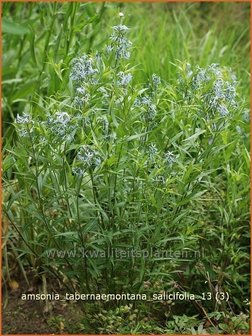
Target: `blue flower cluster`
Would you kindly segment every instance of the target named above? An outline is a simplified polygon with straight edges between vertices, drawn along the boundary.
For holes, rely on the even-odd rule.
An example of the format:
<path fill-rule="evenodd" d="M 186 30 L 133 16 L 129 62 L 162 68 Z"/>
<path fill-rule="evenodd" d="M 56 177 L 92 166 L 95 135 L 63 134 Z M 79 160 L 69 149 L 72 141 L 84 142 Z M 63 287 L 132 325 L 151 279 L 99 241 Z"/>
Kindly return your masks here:
<path fill-rule="evenodd" d="M 67 112 L 56 112 L 55 114 L 49 115 L 47 120 L 45 123 L 50 133 L 54 138 L 57 142 L 58 140 L 63 141 L 71 140 L 74 136 L 75 132 L 75 128 L 71 121 L 72 120 L 70 116 Z"/>
<path fill-rule="evenodd" d="M 98 69 L 94 67 L 94 60 L 86 55 L 81 56 L 83 57 L 75 58 L 72 62 L 72 70 L 70 74 L 70 78 L 74 81 L 79 82 L 86 82 L 84 83 L 90 82 L 94 82 L 94 76 L 98 73 Z"/>
<path fill-rule="evenodd" d="M 120 86 L 124 87 L 128 86 L 129 82 L 130 83 L 132 79 L 132 74 L 128 73 L 127 73 L 120 71 L 117 76 L 118 76 L 118 79 L 117 84 Z"/>
<path fill-rule="evenodd" d="M 170 167 L 175 161 L 176 163 L 176 158 L 174 154 L 170 151 L 167 151 L 165 154 L 165 161 Z"/>
<path fill-rule="evenodd" d="M 132 43 L 126 36 L 127 33 L 129 29 L 127 26 L 123 25 L 113 26 L 113 32 L 110 38 L 112 43 L 111 44 L 107 46 L 107 52 L 114 52 L 115 54 L 116 60 L 125 59 L 129 59 L 130 57 L 130 48 L 132 44 Z"/>
<path fill-rule="evenodd" d="M 134 101 L 134 106 L 140 108 L 144 113 L 144 117 L 146 121 L 153 121 L 157 113 L 157 109 L 156 105 L 151 97 L 147 95 L 144 96 L 136 98 L 135 103 Z"/>
<path fill-rule="evenodd" d="M 84 145 L 78 150 L 75 162 L 77 166 L 75 166 L 72 170 L 74 174 L 79 176 L 83 176 L 87 168 L 88 169 L 93 169 L 101 164 L 101 158 L 100 154 L 89 145 Z"/>
<path fill-rule="evenodd" d="M 28 135 L 32 129 L 34 123 L 32 118 L 30 114 L 26 113 L 25 113 L 22 115 L 17 114 L 16 120 L 16 124 L 18 124 L 18 130 L 20 137 L 24 137 L 28 136 Z M 28 131 L 29 129 L 29 133 Z"/>
<path fill-rule="evenodd" d="M 237 94 L 236 89 L 237 81 L 235 75 L 226 69 L 222 69 L 218 64 L 213 64 L 204 69 L 198 67 L 196 75 L 192 79 L 193 88 L 195 91 L 200 90 L 203 92 L 203 96 L 204 100 L 208 107 L 213 113 L 218 112 L 221 116 L 225 116 L 229 114 L 229 108 L 236 107 L 237 105 Z M 207 87 L 210 87 L 210 89 L 206 90 Z M 207 91 L 204 94 L 204 90 Z"/>

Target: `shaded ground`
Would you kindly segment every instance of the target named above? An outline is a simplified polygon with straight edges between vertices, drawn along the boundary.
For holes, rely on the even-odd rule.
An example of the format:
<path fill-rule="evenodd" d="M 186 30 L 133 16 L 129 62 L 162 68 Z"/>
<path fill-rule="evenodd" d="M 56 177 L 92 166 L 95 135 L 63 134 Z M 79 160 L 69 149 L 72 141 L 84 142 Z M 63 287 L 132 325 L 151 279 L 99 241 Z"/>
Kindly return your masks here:
<path fill-rule="evenodd" d="M 79 306 L 75 303 L 67 303 L 59 301 L 51 301 L 46 305 L 45 301 L 26 300 L 26 302 L 20 298 L 23 293 L 39 293 L 41 285 L 39 284 L 33 284 L 29 289 L 25 281 L 20 281 L 18 289 L 8 289 L 8 292 L 4 291 L 3 293 L 2 322 L 2 334 L 50 334 L 54 333 L 58 334 L 63 333 L 74 333 L 82 314 Z M 59 288 L 56 292 L 59 293 L 63 291 Z M 55 288 L 52 289 L 55 293 Z"/>
<path fill-rule="evenodd" d="M 53 332 L 48 324 L 44 315 L 41 310 L 40 302 L 34 301 L 22 301 L 20 298 L 19 291 L 15 291 L 15 293 L 9 293 L 8 304 L 6 308 L 3 308 L 3 318 L 2 322 L 3 328 L 3 334 L 20 334 L 47 333 L 51 333 Z"/>
<path fill-rule="evenodd" d="M 2 324 L 2 335 L 12 334 L 10 335 L 20 334 L 92 334 L 94 329 L 90 320 L 90 316 L 88 307 L 84 310 L 80 303 L 63 300 L 66 290 L 55 281 L 48 282 L 46 289 L 48 293 L 59 293 L 61 300 L 48 301 L 36 300 L 21 300 L 21 294 L 33 294 L 44 293 L 42 281 L 37 279 L 34 275 L 29 274 L 29 279 L 31 279 L 29 287 L 23 279 L 18 279 L 17 275 L 15 276 L 16 280 L 11 285 L 9 284 L 7 291 L 5 287 L 3 291 Z M 225 317 L 222 321 L 214 318 L 208 321 L 204 318 L 200 321 L 194 322 L 195 332 L 202 334 L 201 328 L 208 332 L 208 328 L 213 324 L 217 327 L 224 326 L 224 330 L 223 334 L 248 334 L 249 322 L 249 316 L 244 314 L 235 316 Z M 144 334 L 158 334 L 149 329 L 158 324 L 158 320 L 154 320 L 154 316 L 147 318 L 147 323 L 141 324 L 145 331 Z M 117 321 L 121 316 L 115 314 L 115 311 L 108 311 L 104 322 L 103 318 L 98 324 L 101 322 L 108 326 L 108 321 L 113 320 L 113 329 L 116 325 Z M 121 324 L 127 326 L 131 321 L 129 317 L 132 312 L 123 315 L 124 319 Z M 93 312 L 97 313 L 97 305 L 91 304 Z M 191 319 L 183 314 L 182 319 L 186 317 L 187 325 Z M 96 316 L 92 323 L 98 323 Z M 156 323 L 152 327 L 151 320 Z M 160 315 L 160 311 L 157 311 L 158 315 Z M 172 327 L 176 329 L 176 324 Z M 208 334 L 216 334 L 211 332 Z"/>

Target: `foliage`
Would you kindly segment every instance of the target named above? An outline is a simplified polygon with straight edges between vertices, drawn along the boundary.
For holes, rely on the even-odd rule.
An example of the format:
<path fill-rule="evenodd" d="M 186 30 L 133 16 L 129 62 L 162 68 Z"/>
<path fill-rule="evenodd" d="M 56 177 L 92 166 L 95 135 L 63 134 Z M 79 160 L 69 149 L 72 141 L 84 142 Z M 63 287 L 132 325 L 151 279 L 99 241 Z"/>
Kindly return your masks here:
<path fill-rule="evenodd" d="M 193 333 L 215 332 L 246 332 L 247 313 L 244 301 L 248 295 L 249 227 L 249 131 L 248 98 L 242 87 L 248 80 L 244 73 L 231 69 L 232 59 L 220 57 L 221 64 L 211 61 L 218 58 L 213 55 L 202 63 L 197 58 L 192 63 L 188 47 L 180 61 L 167 62 L 166 75 L 152 73 L 148 67 L 151 63 L 142 61 L 142 55 L 131 41 L 135 27 L 129 29 L 121 12 L 108 34 L 99 32 L 103 24 L 104 11 L 116 8 L 111 5 L 100 4 L 72 3 L 67 6 L 56 4 L 4 5 L 3 33 L 15 35 L 13 41 L 4 40 L 5 57 L 4 62 L 4 110 L 11 112 L 7 118 L 13 124 L 6 129 L 3 160 L 5 235 L 4 252 L 6 281 L 11 280 L 9 255 L 18 256 L 19 267 L 27 282 L 26 269 L 31 266 L 40 276 L 58 279 L 70 292 L 93 293 L 147 293 L 150 299 L 154 293 L 167 292 L 211 293 L 211 300 L 200 299 L 187 305 L 183 302 L 166 303 L 163 299 L 159 305 L 142 302 L 137 308 L 122 301 L 105 304 L 96 305 L 97 311 L 90 310 L 90 322 L 84 319 L 83 327 L 102 333 Z M 173 42 L 180 33 L 184 42 L 188 39 L 181 27 L 181 22 L 188 16 L 184 11 L 179 15 L 172 10 L 176 24 L 168 36 Z M 41 26 L 46 19 L 44 11 L 50 7 L 49 28 L 36 37 L 31 28 L 39 14 Z M 27 15 L 28 28 L 10 24 L 10 10 Z M 12 67 L 8 67 L 14 49 L 19 51 L 19 57 Z M 49 321 L 56 328 L 64 322 L 56 316 Z M 209 49 L 214 40 L 210 33 L 203 41 Z M 230 300 L 218 300 L 219 293 L 228 293 Z M 186 32 L 193 35 L 192 27 L 186 19 Z M 89 36 L 83 46 L 79 43 L 85 35 Z M 154 52 L 166 55 L 161 47 Z M 151 51 L 149 61 L 156 59 Z M 220 36 L 216 47 L 219 52 Z M 18 40 L 19 49 L 13 47 Z M 44 54 L 37 52 L 44 47 Z M 198 309 L 201 318 L 194 312 Z M 139 35 L 143 42 L 143 31 Z M 26 64 L 29 55 L 32 59 Z"/>

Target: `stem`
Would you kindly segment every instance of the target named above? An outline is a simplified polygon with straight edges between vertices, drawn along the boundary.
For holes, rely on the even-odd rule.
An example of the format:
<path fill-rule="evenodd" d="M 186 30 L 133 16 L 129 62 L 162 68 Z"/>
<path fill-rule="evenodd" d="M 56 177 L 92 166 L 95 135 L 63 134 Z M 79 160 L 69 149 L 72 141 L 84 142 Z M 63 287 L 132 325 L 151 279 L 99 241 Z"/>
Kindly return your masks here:
<path fill-rule="evenodd" d="M 66 54 L 64 55 L 68 55 L 71 44 L 73 38 L 74 26 L 76 12 L 77 6 L 80 4 L 76 3 L 70 3 L 69 5 L 73 7 L 73 9 L 70 19 L 70 26 L 71 26 L 69 30 L 70 34 L 69 32 L 69 37 L 66 44 Z"/>
<path fill-rule="evenodd" d="M 72 214 L 72 213 L 69 200 L 68 194 L 67 190 L 68 191 L 67 179 L 66 170 L 66 159 L 65 161 L 66 155 L 66 144 L 65 142 L 64 146 L 63 161 L 62 170 L 63 168 L 64 176 L 64 180 L 65 194 L 65 198 L 67 203 L 68 211 L 71 219 L 73 217 Z"/>
<path fill-rule="evenodd" d="M 83 180 L 83 176 L 81 176 L 78 180 L 76 192 L 76 198 L 77 216 L 77 222 L 79 230 L 78 233 L 83 249 L 85 250 L 85 242 L 84 238 L 82 234 L 82 231 L 80 219 L 79 202 L 79 196 L 81 188 L 82 180 Z M 84 255 L 84 263 L 85 279 L 87 290 L 90 291 L 90 287 L 89 283 L 88 274 L 87 269 L 88 271 L 87 258 L 85 254 Z"/>
<path fill-rule="evenodd" d="M 98 200 L 99 198 L 98 192 L 95 184 L 93 174 L 91 169 L 89 169 L 89 173 L 91 178 L 92 188 L 92 190 L 94 202 L 97 206 L 98 207 L 100 206 L 98 205 L 100 205 Z M 100 223 L 103 229 L 105 229 L 105 227 L 102 214 L 100 213 L 99 209 L 97 209 L 98 219 L 99 217 Z"/>
<path fill-rule="evenodd" d="M 10 222 L 14 228 L 17 232 L 21 239 L 28 248 L 37 258 L 39 261 L 41 256 L 37 254 L 37 252 L 33 249 L 31 247 L 28 243 L 24 237 L 22 233 L 14 223 L 10 216 L 8 212 L 4 211 Z M 56 271 L 51 267 L 47 266 L 48 265 L 43 264 L 43 267 L 53 274 L 59 281 L 61 283 L 62 283 L 61 279 L 58 275 Z M 69 290 L 75 292 L 75 289 L 71 279 L 70 277 L 69 279 L 72 286 L 72 290 L 66 283 L 63 282 L 65 287 Z"/>
<path fill-rule="evenodd" d="M 30 131 L 29 126 L 27 126 L 27 129 L 31 145 L 32 153 L 35 163 L 35 181 L 37 192 L 39 207 L 40 212 L 42 216 L 42 220 L 44 223 L 50 236 L 53 240 L 57 248 L 60 250 L 60 247 L 56 239 L 55 238 L 53 233 L 48 222 L 45 214 L 44 211 L 41 194 L 40 191 L 38 180 L 39 172 L 35 149 L 33 144 L 32 137 Z M 69 261 L 64 254 L 64 259 L 70 268 L 74 273 L 75 276 L 78 282 L 80 281 L 80 280 L 78 276 L 74 271 L 74 269 L 72 265 Z"/>

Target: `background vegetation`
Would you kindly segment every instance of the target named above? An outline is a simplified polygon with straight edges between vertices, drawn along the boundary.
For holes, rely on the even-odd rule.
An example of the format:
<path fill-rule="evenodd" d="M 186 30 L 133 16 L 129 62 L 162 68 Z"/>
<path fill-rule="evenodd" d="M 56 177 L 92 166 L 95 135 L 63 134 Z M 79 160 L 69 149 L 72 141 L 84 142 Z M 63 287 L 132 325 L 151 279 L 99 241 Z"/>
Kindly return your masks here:
<path fill-rule="evenodd" d="M 78 322 L 68 319 L 47 305 L 45 322 L 49 331 L 76 333 L 248 333 L 249 263 L 249 96 L 250 71 L 249 5 L 245 3 L 140 4 L 84 3 L 4 3 L 2 24 L 3 38 L 3 131 L 4 135 L 3 162 L 4 209 L 3 226 L 3 280 L 7 313 L 13 299 L 13 292 L 24 279 L 23 292 L 33 286 L 35 291 L 63 291 L 62 284 L 70 290 L 101 292 L 138 292 L 185 291 L 193 293 L 210 292 L 214 296 L 219 291 L 229 292 L 230 301 L 219 304 L 216 299 L 191 303 L 179 302 L 143 303 L 114 302 L 80 305 L 79 311 L 68 307 L 69 317 L 78 316 Z M 100 109 L 94 117 L 91 107 L 81 110 L 82 121 L 75 117 L 81 111 L 71 106 L 77 91 L 70 79 L 73 58 L 103 50 L 107 44 L 112 28 L 120 23 L 119 12 L 124 12 L 123 23 L 130 27 L 127 37 L 133 43 L 131 59 L 115 65 L 111 59 L 106 60 L 100 80 L 119 99 L 126 91 L 118 86 L 117 77 L 120 70 L 134 75 L 125 97 L 130 101 L 123 100 L 123 111 L 112 98 L 107 106 L 102 95 L 96 95 L 98 87 L 90 89 L 93 107 Z M 174 251 L 201 251 L 201 258 L 153 259 L 130 259 L 123 262 L 111 258 L 107 260 L 86 260 L 69 257 L 51 259 L 46 252 L 56 249 L 68 250 L 83 241 L 89 249 L 131 247 L 141 249 L 162 248 Z M 229 67 L 237 75 L 237 105 L 230 108 L 230 115 L 214 116 L 209 120 L 205 117 L 208 106 L 202 99 L 218 76 L 197 91 L 192 86 L 200 68 L 208 69 L 213 62 L 221 65 L 225 80 L 230 81 Z M 55 138 L 48 130 L 47 117 L 57 115 L 58 111 L 65 111 L 75 118 L 72 122 L 78 131 L 73 145 Z M 100 167 L 89 166 L 88 174 L 81 178 L 72 173 L 72 167 L 78 168 L 77 156 L 82 144 L 96 146 L 105 163 Z M 156 124 L 150 129 L 141 109 L 130 112 L 135 98 L 141 97 L 143 87 L 157 108 Z M 34 117 L 34 140 L 21 137 L 15 132 L 22 127 L 15 123 L 16 118 L 28 112 Z M 110 132 L 106 142 L 100 123 L 105 108 L 111 112 L 108 118 Z M 159 89 L 154 92 L 152 78 L 153 72 L 162 78 Z M 15 326 L 9 326 L 7 315 L 5 329 L 12 334 Z M 167 151 L 172 153 L 167 163 L 161 155 Z M 42 135 L 49 143 L 40 143 Z M 31 321 L 37 317 L 28 315 Z M 94 127 L 86 126 L 89 121 Z"/>

